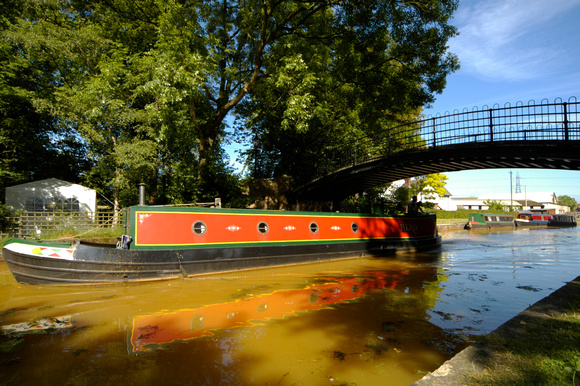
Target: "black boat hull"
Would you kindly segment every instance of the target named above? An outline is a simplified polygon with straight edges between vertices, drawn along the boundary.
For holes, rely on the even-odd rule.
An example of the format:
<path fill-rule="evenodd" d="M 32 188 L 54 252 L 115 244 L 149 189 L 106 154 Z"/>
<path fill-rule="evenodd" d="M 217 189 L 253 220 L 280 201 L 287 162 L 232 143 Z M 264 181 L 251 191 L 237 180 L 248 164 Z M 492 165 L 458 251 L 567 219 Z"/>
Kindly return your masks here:
<path fill-rule="evenodd" d="M 26 254 L 3 248 L 3 257 L 16 280 L 23 284 L 43 285 L 56 284 L 60 285 L 103 284 L 173 279 L 205 274 L 317 262 L 366 256 L 383 256 L 406 252 L 417 252 L 435 250 L 441 246 L 440 235 L 432 238 L 357 242 L 316 244 L 307 245 L 251 246 L 220 248 L 157 250 L 129 250 L 86 245 L 81 244 L 75 247 L 74 259 L 66 259 Z"/>

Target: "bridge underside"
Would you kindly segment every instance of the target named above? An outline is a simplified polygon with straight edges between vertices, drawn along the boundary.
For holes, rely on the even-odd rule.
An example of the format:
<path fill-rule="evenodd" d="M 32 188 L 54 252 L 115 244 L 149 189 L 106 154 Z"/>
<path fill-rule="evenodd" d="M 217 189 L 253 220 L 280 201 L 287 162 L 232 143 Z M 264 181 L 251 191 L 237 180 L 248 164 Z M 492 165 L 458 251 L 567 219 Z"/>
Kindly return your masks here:
<path fill-rule="evenodd" d="M 300 200 L 339 201 L 347 197 L 374 187 L 399 180 L 428 174 L 467 170 L 501 168 L 527 168 L 580 170 L 580 141 L 503 141 L 501 142 L 469 143 L 402 152 L 372 160 L 349 168 L 342 169 L 332 174 L 316 180 L 294 192 L 296 198 Z"/>

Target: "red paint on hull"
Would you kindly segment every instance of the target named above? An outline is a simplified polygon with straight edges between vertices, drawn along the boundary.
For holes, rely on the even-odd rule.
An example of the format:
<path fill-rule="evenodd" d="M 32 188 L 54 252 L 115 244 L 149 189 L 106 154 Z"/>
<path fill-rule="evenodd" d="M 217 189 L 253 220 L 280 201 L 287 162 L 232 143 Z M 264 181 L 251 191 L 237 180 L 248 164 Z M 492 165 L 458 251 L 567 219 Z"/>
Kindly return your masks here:
<path fill-rule="evenodd" d="M 434 237 L 436 233 L 435 218 L 391 217 L 370 217 L 335 215 L 302 215 L 253 211 L 246 211 L 239 213 L 216 209 L 209 212 L 175 212 L 153 211 L 142 208 L 134 212 L 135 233 L 133 246 L 137 247 L 182 245 L 205 245 L 239 243 L 333 241 L 352 241 L 396 238 L 400 239 Z M 193 229 L 196 223 L 203 224 L 204 234 L 196 234 Z M 268 232 L 263 232 L 265 226 Z M 262 231 L 258 230 L 262 225 Z"/>

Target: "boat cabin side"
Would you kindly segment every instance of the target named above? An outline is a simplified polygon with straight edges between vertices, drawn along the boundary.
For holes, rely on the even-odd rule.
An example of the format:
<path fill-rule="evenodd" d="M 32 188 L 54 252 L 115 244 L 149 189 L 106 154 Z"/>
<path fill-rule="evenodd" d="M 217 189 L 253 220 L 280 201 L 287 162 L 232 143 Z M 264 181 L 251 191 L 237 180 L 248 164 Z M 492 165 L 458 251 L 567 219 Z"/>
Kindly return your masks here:
<path fill-rule="evenodd" d="M 466 229 L 479 228 L 505 227 L 509 227 L 514 226 L 514 221 L 513 216 L 509 215 L 494 214 L 474 213 L 470 213 L 468 221 L 464 228 Z"/>
<path fill-rule="evenodd" d="M 577 224 L 577 221 L 576 216 L 572 215 L 561 214 L 557 215 L 553 215 L 550 222 L 565 223 L 569 224 L 573 226 Z"/>
<path fill-rule="evenodd" d="M 129 207 L 126 218 L 126 233 L 131 239 L 131 249 L 204 248 L 210 247 L 249 246 L 262 246 L 266 243 L 275 244 L 304 244 L 350 242 L 365 242 L 369 240 L 398 239 L 424 239 L 437 237 L 436 219 L 435 215 L 397 216 L 380 216 L 369 214 L 301 212 L 233 209 L 154 207 L 141 207 Z"/>
<path fill-rule="evenodd" d="M 517 215 L 517 219 L 531 221 L 548 221 L 552 219 L 552 215 L 548 214 L 540 214 L 529 212 L 522 212 Z"/>
<path fill-rule="evenodd" d="M 469 215 L 469 222 L 473 224 L 501 223 L 509 223 L 513 222 L 513 216 L 509 215 L 489 214 L 477 213 L 473 213 Z"/>

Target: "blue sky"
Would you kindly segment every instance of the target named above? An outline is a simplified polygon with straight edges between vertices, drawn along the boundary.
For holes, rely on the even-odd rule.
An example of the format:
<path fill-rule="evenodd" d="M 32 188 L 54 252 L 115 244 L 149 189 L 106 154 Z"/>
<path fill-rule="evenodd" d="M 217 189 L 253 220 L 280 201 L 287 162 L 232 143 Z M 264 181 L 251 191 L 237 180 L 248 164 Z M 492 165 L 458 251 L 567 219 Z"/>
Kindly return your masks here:
<path fill-rule="evenodd" d="M 449 41 L 449 50 L 459 56 L 461 69 L 448 77 L 447 87 L 430 108 L 423 113 L 432 115 L 477 107 L 511 104 L 521 101 L 527 104 L 531 99 L 540 102 L 543 98 L 553 102 L 556 98 L 567 99 L 574 96 L 580 98 L 580 0 L 460 0 L 459 8 L 452 22 L 458 28 L 460 35 Z M 447 173 L 447 189 L 456 197 L 476 196 L 488 193 L 510 193 L 510 168 Z M 580 202 L 580 172 L 530 169 L 512 169 L 512 185 L 515 192 L 517 174 L 519 173 L 521 192 L 553 191 L 558 195 L 568 195 Z"/>

